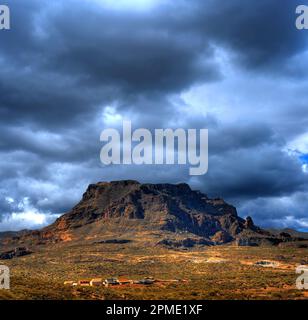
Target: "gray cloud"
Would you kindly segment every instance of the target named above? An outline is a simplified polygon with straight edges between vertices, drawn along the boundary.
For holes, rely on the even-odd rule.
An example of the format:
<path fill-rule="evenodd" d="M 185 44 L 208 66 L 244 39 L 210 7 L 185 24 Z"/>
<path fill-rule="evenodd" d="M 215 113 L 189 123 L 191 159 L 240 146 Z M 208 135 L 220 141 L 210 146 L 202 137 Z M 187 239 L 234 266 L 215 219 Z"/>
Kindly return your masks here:
<path fill-rule="evenodd" d="M 284 62 L 285 62 L 300 51 L 305 49 L 307 42 L 307 38 L 303 33 L 299 33 L 294 25 L 295 15 L 295 9 L 298 5 L 298 1 L 289 1 L 283 4 L 278 0 L 267 1 L 263 0 L 257 2 L 251 1 L 244 1 L 237 0 L 228 2 L 211 0 L 203 2 L 203 11 L 197 6 L 197 19 L 194 19 L 198 29 L 203 28 L 204 32 L 209 35 L 213 41 L 223 44 L 238 53 L 236 59 L 240 58 L 239 63 L 248 68 L 265 70 L 263 69 L 268 67 L 272 73 L 275 69 L 281 71 Z"/>
<path fill-rule="evenodd" d="M 1 34 L 0 63 L 0 136 L 0 214 L 3 218 L 2 229 L 16 223 L 16 214 L 23 214 L 26 210 L 22 204 L 27 201 L 27 210 L 53 217 L 68 210 L 81 196 L 88 183 L 101 180 L 132 179 L 149 182 L 189 182 L 194 187 L 214 196 L 219 195 L 235 203 L 242 215 L 251 214 L 264 225 L 306 227 L 305 213 L 307 209 L 303 196 L 308 192 L 307 176 L 297 155 L 286 149 L 299 149 L 293 142 L 307 132 L 307 78 L 299 66 L 305 66 L 307 45 L 306 35 L 294 28 L 296 0 L 289 1 L 282 6 L 279 0 L 245 1 L 172 1 L 161 3 L 148 10 L 133 10 L 105 7 L 94 1 L 47 1 L 29 0 L 22 4 L 13 0 L 8 2 L 11 7 L 13 30 Z M 198 128 L 210 128 L 210 169 L 207 175 L 197 178 L 189 177 L 187 167 L 157 167 L 137 166 L 103 167 L 99 160 L 99 132 L 107 126 L 119 126 L 121 118 L 133 119 L 134 127 L 159 128 L 171 127 Z"/>

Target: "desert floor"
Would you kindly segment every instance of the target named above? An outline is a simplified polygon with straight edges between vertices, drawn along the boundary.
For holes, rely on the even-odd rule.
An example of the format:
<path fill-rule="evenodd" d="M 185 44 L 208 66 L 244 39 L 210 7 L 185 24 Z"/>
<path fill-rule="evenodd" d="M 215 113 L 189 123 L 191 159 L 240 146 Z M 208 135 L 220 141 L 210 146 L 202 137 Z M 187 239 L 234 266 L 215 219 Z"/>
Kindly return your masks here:
<path fill-rule="evenodd" d="M 0 290 L 0 299 L 308 299 L 308 291 L 296 289 L 296 280 L 298 276 L 295 272 L 296 267 L 308 260 L 308 250 L 299 248 L 220 246 L 186 250 L 177 250 L 130 243 L 126 244 L 93 244 L 64 243 L 37 247 L 34 253 L 30 255 L 0 262 L 10 267 L 11 273 L 11 290 Z M 142 279 L 146 277 L 151 277 L 161 280 L 181 280 L 175 281 L 158 282 L 151 285 L 123 285 L 111 287 L 79 287 L 65 286 L 63 282 L 69 280 L 89 279 L 98 277 L 103 279 L 113 277 L 131 279 Z M 274 266 L 267 267 L 254 265 L 261 260 L 273 261 Z"/>

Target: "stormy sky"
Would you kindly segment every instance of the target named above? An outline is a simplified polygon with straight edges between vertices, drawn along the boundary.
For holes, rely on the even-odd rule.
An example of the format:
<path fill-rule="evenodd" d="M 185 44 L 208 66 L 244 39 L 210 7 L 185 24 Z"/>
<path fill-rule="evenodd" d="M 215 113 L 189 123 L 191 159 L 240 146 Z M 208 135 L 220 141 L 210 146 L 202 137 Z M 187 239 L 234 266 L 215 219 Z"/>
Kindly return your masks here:
<path fill-rule="evenodd" d="M 143 182 L 185 182 L 211 196 L 219 196 L 236 205 L 241 216 L 251 215 L 256 223 L 264 227 L 289 227 L 308 230 L 308 31 L 295 29 L 295 7 L 302 3 L 297 0 L 232 0 L 228 1 L 216 0 L 52 0 L 2 0 L 0 4 L 8 4 L 11 11 L 11 30 L 0 32 L 0 231 L 42 227 L 70 209 L 80 199 L 88 184 L 99 181 L 134 179 Z M 131 120 L 135 128 L 209 128 L 209 170 L 206 175 L 190 177 L 186 166 L 102 166 L 99 155 L 102 144 L 99 139 L 101 131 L 106 128 L 120 127 L 123 119 Z"/>

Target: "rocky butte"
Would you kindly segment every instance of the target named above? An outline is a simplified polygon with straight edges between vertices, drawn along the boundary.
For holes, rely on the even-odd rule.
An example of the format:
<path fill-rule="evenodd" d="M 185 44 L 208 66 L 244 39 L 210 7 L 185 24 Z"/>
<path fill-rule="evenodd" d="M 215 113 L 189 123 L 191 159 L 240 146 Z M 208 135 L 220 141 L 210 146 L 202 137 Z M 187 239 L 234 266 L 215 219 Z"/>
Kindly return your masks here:
<path fill-rule="evenodd" d="M 136 181 L 127 180 L 123 181 L 103 182 L 89 185 L 80 202 L 68 212 L 59 218 L 52 224 L 41 230 L 28 232 L 19 236 L 15 236 L 13 241 L 20 243 L 42 244 L 77 241 L 90 241 L 94 242 L 109 241 L 116 243 L 135 242 L 142 241 L 154 246 L 159 245 L 170 247 L 186 247 L 216 245 L 231 243 L 242 246 L 277 245 L 282 243 L 301 240 L 284 233 L 276 234 L 262 229 L 256 226 L 250 217 L 244 219 L 238 216 L 236 208 L 219 198 L 213 199 L 198 191 L 194 191 L 186 184 L 142 184 Z"/>

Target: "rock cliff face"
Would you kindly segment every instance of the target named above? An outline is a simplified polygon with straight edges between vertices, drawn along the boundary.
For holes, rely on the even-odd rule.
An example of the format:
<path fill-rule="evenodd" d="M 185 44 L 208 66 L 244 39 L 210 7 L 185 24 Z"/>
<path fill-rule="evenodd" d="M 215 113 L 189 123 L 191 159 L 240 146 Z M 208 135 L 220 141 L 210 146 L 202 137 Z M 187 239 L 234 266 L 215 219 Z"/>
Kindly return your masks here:
<path fill-rule="evenodd" d="M 221 199 L 208 199 L 207 196 L 197 191 L 192 191 L 187 184 L 180 184 L 176 185 L 166 184 L 141 184 L 135 181 L 118 181 L 120 182 L 102 183 L 90 185 L 84 194 L 82 200 L 68 213 L 59 218 L 51 227 L 57 230 L 67 230 L 73 228 L 77 228 L 96 221 L 129 220 L 142 220 L 146 223 L 148 228 L 166 230 L 173 232 L 188 232 L 203 237 L 210 238 L 214 236 L 219 232 L 225 232 L 232 237 L 236 236 L 245 226 L 245 221 L 237 216 L 236 209 L 232 206 L 227 204 Z"/>
<path fill-rule="evenodd" d="M 141 184 L 136 181 L 125 181 L 103 182 L 89 185 L 80 202 L 70 211 L 59 218 L 51 225 L 39 231 L 33 231 L 23 238 L 32 238 L 43 242 L 50 241 L 55 242 L 86 238 L 97 238 L 105 234 L 112 235 L 130 232 L 130 234 L 144 232 L 159 232 L 162 239 L 157 243 L 168 246 L 183 246 L 224 244 L 233 241 L 239 245 L 277 244 L 284 241 L 283 237 L 278 237 L 255 226 L 251 218 L 243 219 L 238 216 L 236 208 L 228 204 L 222 199 L 211 199 L 199 191 L 194 191 L 186 184 Z"/>

